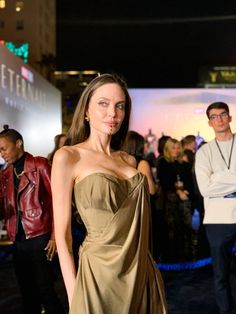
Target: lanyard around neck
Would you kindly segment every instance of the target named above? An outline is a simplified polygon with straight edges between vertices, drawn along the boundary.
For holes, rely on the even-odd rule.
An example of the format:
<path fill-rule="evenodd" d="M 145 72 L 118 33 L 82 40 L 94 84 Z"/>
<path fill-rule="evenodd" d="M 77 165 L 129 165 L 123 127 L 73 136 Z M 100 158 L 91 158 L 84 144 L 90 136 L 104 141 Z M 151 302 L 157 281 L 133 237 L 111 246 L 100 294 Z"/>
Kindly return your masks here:
<path fill-rule="evenodd" d="M 234 136 L 233 134 L 233 138 L 232 140 L 230 152 L 228 164 L 226 161 L 222 152 L 218 143 L 216 139 L 215 140 L 217 147 L 224 162 L 228 169 L 230 169 L 231 160 L 233 148 L 234 142 Z"/>

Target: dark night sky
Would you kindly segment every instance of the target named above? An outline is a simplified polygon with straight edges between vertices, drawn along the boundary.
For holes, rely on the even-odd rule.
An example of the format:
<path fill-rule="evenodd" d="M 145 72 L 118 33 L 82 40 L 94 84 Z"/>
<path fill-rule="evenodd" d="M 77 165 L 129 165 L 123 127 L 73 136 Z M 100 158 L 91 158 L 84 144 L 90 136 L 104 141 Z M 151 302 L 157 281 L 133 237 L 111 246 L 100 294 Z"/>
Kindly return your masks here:
<path fill-rule="evenodd" d="M 227 65 L 236 65 L 236 0 L 221 1 L 217 0 L 213 1 L 185 1 L 167 0 L 163 1 L 145 0 L 141 1 L 127 0 L 84 0 L 84 4 L 77 0 L 57 0 L 57 65 L 59 70 L 76 70 L 95 69 L 101 72 L 117 72 L 125 77 L 130 87 L 195 87 L 198 82 L 198 69 L 202 66 Z"/>

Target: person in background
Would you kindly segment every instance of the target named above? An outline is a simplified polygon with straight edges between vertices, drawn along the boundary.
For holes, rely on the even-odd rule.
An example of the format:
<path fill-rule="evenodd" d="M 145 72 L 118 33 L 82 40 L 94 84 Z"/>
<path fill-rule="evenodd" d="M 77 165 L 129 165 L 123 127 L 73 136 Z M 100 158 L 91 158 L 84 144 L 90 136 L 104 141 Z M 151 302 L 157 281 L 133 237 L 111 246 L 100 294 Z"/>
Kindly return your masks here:
<path fill-rule="evenodd" d="M 163 159 L 164 149 L 165 144 L 169 138 L 172 138 L 168 135 L 162 135 L 158 140 L 157 146 L 158 156 L 156 160 L 156 180 L 158 180 L 159 172 L 159 162 L 162 157 Z"/>
<path fill-rule="evenodd" d="M 197 182 L 196 176 L 195 165 L 195 161 L 194 163 L 193 170 L 194 190 L 194 209 L 198 211 L 199 215 L 199 226 L 197 230 L 195 235 L 196 247 L 196 258 L 199 259 L 209 257 L 210 253 L 209 243 L 208 242 L 206 234 L 206 230 L 203 224 L 204 215 L 205 211 L 204 206 L 204 201 L 203 197 L 200 192 Z M 202 141 L 199 145 L 197 149 L 198 150 L 202 146 L 207 143 L 206 141 Z"/>
<path fill-rule="evenodd" d="M 192 259 L 192 217 L 191 213 L 192 209 L 192 205 L 191 201 L 193 196 L 193 179 L 191 170 L 188 164 L 182 160 L 182 148 L 181 144 L 177 139 L 169 138 L 166 142 L 164 148 L 163 158 L 160 159 L 159 168 L 159 178 L 164 197 L 164 212 L 168 234 L 168 242 L 166 246 L 165 259 L 170 262 L 178 262 L 190 260 Z"/>
<path fill-rule="evenodd" d="M 152 228 L 152 240 L 153 246 L 152 251 L 154 259 L 157 260 L 157 252 L 156 254 L 158 244 L 156 222 L 157 217 L 156 216 L 155 201 L 158 196 L 157 193 L 157 186 L 154 180 L 152 170 L 149 162 L 144 159 L 144 150 L 145 140 L 143 136 L 138 133 L 134 131 L 128 131 L 127 135 L 122 149 L 129 154 L 135 157 L 137 163 L 136 166 L 137 170 L 138 170 L 145 175 L 147 179 L 150 196 L 152 220 L 151 222 Z"/>
<path fill-rule="evenodd" d="M 56 151 L 63 146 L 64 146 L 66 139 L 66 135 L 64 134 L 57 134 L 54 138 L 54 148 L 52 152 L 48 154 L 48 156 L 47 157 L 50 163 L 51 164 L 52 164 L 53 158 Z"/>
<path fill-rule="evenodd" d="M 149 194 L 146 177 L 136 169 L 136 159 L 120 149 L 127 134 L 131 107 L 131 101 L 126 84 L 120 77 L 110 74 L 102 74 L 91 81 L 84 90 L 77 106 L 69 133 L 70 142 L 72 146 L 64 146 L 55 153 L 52 170 L 52 185 L 56 242 L 62 271 L 68 295 L 70 307 L 70 314 L 85 313 L 146 313 L 165 314 L 167 310 L 161 276 L 149 251 L 149 227 L 150 211 Z M 71 215 L 71 202 L 72 194 L 74 194 L 75 202 L 81 218 L 86 226 L 87 234 L 85 239 L 80 247 L 78 271 L 76 270 L 72 254 Z"/>
<path fill-rule="evenodd" d="M 155 152 L 150 149 L 153 149 L 153 145 L 144 138 L 144 158 L 149 164 L 151 168 L 152 174 L 155 180 L 156 176 L 156 157 L 154 153 Z"/>
<path fill-rule="evenodd" d="M 195 156 L 196 144 L 196 137 L 193 135 L 186 135 L 181 141 L 182 146 L 183 150 L 183 160 L 190 163 L 191 167 L 192 169 L 194 165 Z"/>
<path fill-rule="evenodd" d="M 55 292 L 51 266 L 51 262 L 56 251 L 56 245 L 54 237 L 53 222 L 52 202 L 50 182 L 50 166 L 47 159 L 42 157 L 34 157 L 30 154 L 24 151 L 24 144 L 22 135 L 16 130 L 6 127 L 0 134 L 0 153 L 2 157 L 7 163 L 7 167 L 1 171 L 0 199 L 0 206 L 1 216 L 5 221 L 6 227 L 10 240 L 13 241 L 13 261 L 16 275 L 22 296 L 24 309 L 24 314 L 40 314 L 42 304 L 47 314 L 64 313 L 64 310 Z"/>
<path fill-rule="evenodd" d="M 213 128 L 215 135 L 215 139 L 205 144 L 197 150 L 195 168 L 197 181 L 199 189 L 204 199 L 204 203 L 205 213 L 203 222 L 205 226 L 211 252 L 214 275 L 215 297 L 221 314 L 228 314 L 235 313 L 236 309 L 230 285 L 230 267 L 233 257 L 232 248 L 236 240 L 236 145 L 235 134 L 232 133 L 230 125 L 232 118 L 230 114 L 228 105 L 223 102 L 214 102 L 208 106 L 206 112 L 209 126 Z"/>
<path fill-rule="evenodd" d="M 168 241 L 168 235 L 164 211 L 164 195 L 163 190 L 160 184 L 159 175 L 159 168 L 160 160 L 163 158 L 164 148 L 166 141 L 171 137 L 163 134 L 158 140 L 157 143 L 157 149 L 158 155 L 156 159 L 155 181 L 157 185 L 158 193 L 158 198 L 155 199 L 155 221 L 156 227 L 155 225 L 156 232 L 155 230 L 157 240 L 156 245 L 157 243 L 156 248 L 154 246 L 154 256 L 156 261 L 162 262 L 166 249 L 166 244 Z"/>
<path fill-rule="evenodd" d="M 124 142 L 122 149 L 129 154 L 135 157 L 137 163 L 136 168 L 147 177 L 149 190 L 149 194 L 154 196 L 157 192 L 157 186 L 155 183 L 152 172 L 151 167 L 147 160 L 144 159 L 144 152 L 145 140 L 143 136 L 138 133 L 134 131 L 129 131 Z"/>

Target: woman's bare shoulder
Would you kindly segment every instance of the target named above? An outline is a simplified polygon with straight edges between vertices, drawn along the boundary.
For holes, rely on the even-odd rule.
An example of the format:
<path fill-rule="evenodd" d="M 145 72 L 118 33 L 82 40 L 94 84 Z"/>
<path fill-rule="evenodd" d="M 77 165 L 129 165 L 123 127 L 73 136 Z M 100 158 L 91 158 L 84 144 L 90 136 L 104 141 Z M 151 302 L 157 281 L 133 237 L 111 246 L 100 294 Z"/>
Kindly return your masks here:
<path fill-rule="evenodd" d="M 80 150 L 78 146 L 76 145 L 72 146 L 64 146 L 55 152 L 53 163 L 56 162 L 65 162 L 74 163 L 79 161 L 80 157 Z"/>
<path fill-rule="evenodd" d="M 122 159 L 131 166 L 135 168 L 136 168 L 136 164 L 137 164 L 135 157 L 131 155 L 124 151 L 120 151 L 119 153 Z"/>

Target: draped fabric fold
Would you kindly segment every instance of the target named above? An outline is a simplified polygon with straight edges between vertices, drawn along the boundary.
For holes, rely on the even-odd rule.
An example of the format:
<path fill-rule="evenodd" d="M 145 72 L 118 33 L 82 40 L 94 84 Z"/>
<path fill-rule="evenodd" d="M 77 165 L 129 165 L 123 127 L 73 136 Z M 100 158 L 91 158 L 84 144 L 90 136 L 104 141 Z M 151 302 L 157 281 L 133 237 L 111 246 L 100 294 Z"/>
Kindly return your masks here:
<path fill-rule="evenodd" d="M 102 173 L 94 173 L 77 182 L 74 187 L 76 205 L 87 230 L 87 236 L 79 251 L 79 265 L 70 314 L 118 314 L 129 314 L 166 313 L 166 304 L 163 284 L 161 276 L 149 252 L 149 235 L 150 213 L 149 194 L 146 179 L 140 172 L 128 180 L 119 179 L 111 175 Z"/>

